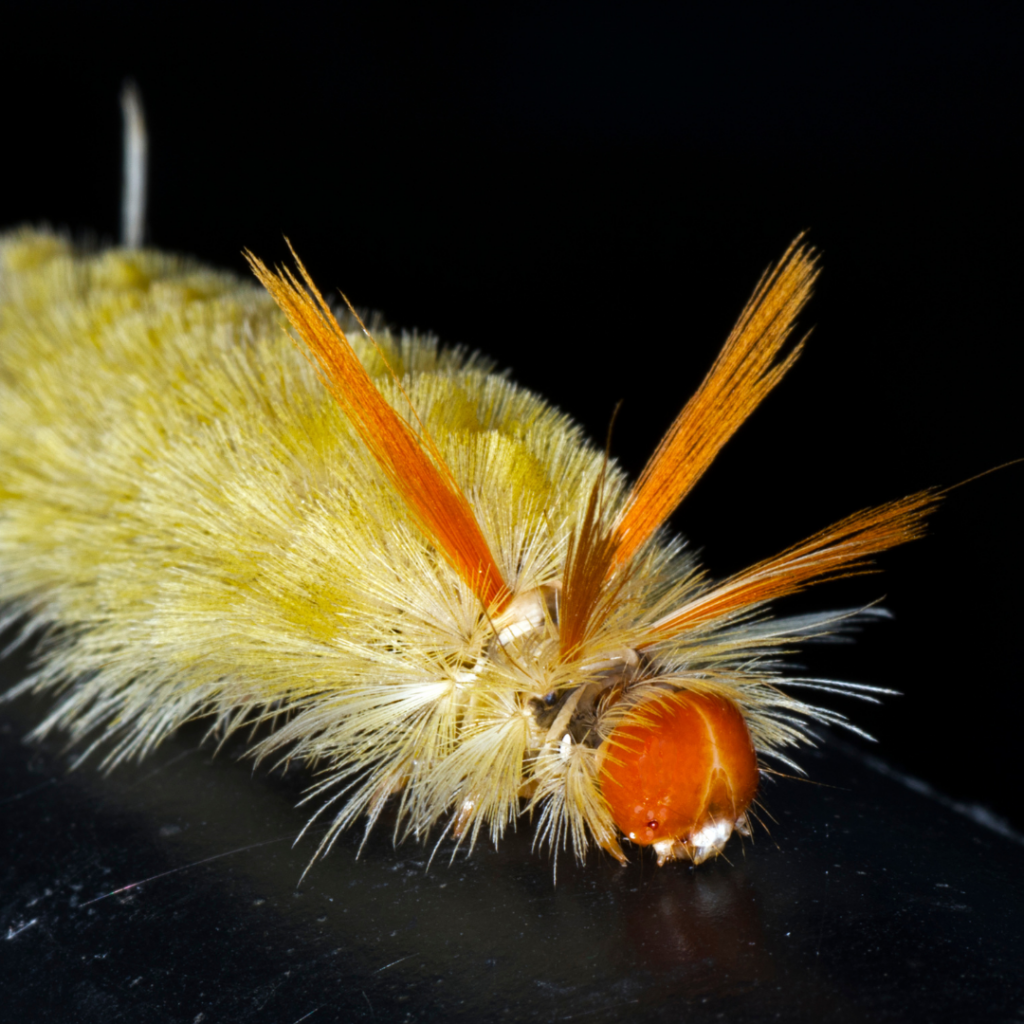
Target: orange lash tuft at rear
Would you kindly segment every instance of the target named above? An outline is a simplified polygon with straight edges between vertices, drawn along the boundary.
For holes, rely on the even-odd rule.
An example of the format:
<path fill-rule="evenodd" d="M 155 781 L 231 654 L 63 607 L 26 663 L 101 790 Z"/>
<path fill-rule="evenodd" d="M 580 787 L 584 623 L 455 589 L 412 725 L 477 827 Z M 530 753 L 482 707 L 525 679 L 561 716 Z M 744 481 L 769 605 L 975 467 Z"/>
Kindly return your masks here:
<path fill-rule="evenodd" d="M 511 595 L 469 504 L 429 435 L 420 438 L 381 394 L 357 356 L 329 306 L 292 249 L 305 289 L 289 270 L 275 273 L 251 253 L 245 254 L 257 278 L 270 293 L 308 347 L 323 380 L 398 493 L 415 516 L 422 529 L 465 580 L 487 610 L 498 612 L 506 606 Z"/>
<path fill-rule="evenodd" d="M 601 789 L 619 829 L 636 845 L 654 846 L 660 862 L 682 858 L 698 863 L 720 852 L 734 830 L 748 832 L 746 813 L 757 791 L 759 776 L 756 753 L 742 713 L 734 702 L 717 695 L 684 691 L 644 706 L 641 716 L 626 720 L 613 730 L 601 774 Z"/>

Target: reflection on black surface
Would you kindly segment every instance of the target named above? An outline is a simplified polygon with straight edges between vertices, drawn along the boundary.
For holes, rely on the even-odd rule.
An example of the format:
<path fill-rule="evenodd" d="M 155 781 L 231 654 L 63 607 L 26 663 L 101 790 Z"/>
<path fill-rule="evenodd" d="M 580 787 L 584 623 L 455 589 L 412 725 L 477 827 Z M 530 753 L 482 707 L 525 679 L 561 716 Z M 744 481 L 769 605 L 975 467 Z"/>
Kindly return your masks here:
<path fill-rule="evenodd" d="M 1012 1016 L 1024 1003 L 1020 980 L 1023 849 L 837 753 L 807 755 L 804 762 L 822 786 L 785 782 L 768 788 L 765 801 L 778 823 L 712 865 L 658 869 L 644 856 L 625 869 L 602 857 L 581 868 L 563 857 L 554 886 L 550 863 L 531 853 L 529 829 L 448 865 L 441 854 L 428 872 L 428 850 L 409 844 L 394 850 L 385 824 L 355 859 L 361 835 L 349 835 L 298 884 L 317 839 L 290 846 L 304 819 L 293 807 L 305 780 L 253 774 L 248 765 L 196 748 L 198 729 L 166 744 L 146 765 L 105 778 L 88 767 L 69 775 L 57 744 L 32 749 L 17 742 L 37 713 L 24 707 L 9 709 L 2 738 L 4 865 L 0 922 L 5 964 L 8 1019 L 91 1021 L 298 1021 L 439 1019 L 598 1020 L 641 1014 L 644 1020 L 957 1020 Z"/>

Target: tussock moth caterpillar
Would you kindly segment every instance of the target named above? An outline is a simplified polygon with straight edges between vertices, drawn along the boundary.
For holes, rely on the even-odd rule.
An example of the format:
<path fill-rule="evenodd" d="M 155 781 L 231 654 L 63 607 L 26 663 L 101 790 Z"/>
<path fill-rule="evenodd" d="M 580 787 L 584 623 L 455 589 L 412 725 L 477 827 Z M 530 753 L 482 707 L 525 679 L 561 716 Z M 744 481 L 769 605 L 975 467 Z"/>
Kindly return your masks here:
<path fill-rule="evenodd" d="M 831 577 L 864 569 L 871 555 L 918 536 L 938 494 L 926 492 L 859 513 L 721 583 L 712 583 L 664 524 L 731 436 L 791 367 L 803 345 L 786 346 L 817 275 L 814 255 L 798 239 L 758 286 L 710 371 L 632 486 L 564 415 L 493 371 L 483 359 L 334 311 L 296 256 L 297 274 L 246 256 L 264 289 L 174 257 L 144 250 L 146 136 L 138 92 L 129 85 L 122 99 L 125 116 L 124 248 L 85 255 L 54 234 L 24 230 L 0 237 L 0 596 L 23 638 L 44 632 L 38 670 L 11 693 L 56 689 L 61 699 L 35 733 L 61 728 L 91 749 L 107 740 L 104 765 L 142 757 L 186 719 L 207 715 L 217 736 L 270 719 L 279 725 L 253 753 L 309 762 L 323 770 L 310 795 L 331 818 L 318 854 L 360 816 L 371 828 L 390 799 L 398 802 L 396 837 L 450 834 L 471 847 L 485 830 L 495 842 L 522 813 L 536 815 L 538 841 L 583 856 L 593 842 L 625 864 L 620 835 L 668 860 L 702 861 L 721 852 L 734 830 L 745 833 L 764 761 L 807 739 L 800 719 L 847 724 L 841 715 L 790 696 L 779 683 L 871 697 L 872 687 L 786 676 L 783 655 L 796 639 L 843 630 L 862 616 L 850 611 L 773 620 L 769 602 Z"/>
<path fill-rule="evenodd" d="M 450 836 L 471 847 L 483 833 L 495 840 L 524 813 L 533 816 L 538 843 L 583 855 L 594 843 L 624 862 L 621 837 L 655 849 L 659 862 L 717 856 L 735 829 L 745 833 L 760 771 L 807 738 L 802 720 L 846 724 L 842 715 L 791 695 L 808 687 L 871 698 L 870 687 L 787 677 L 783 656 L 799 639 L 841 630 L 859 617 L 854 612 L 770 618 L 769 603 L 822 580 L 864 569 L 872 555 L 917 537 L 938 495 L 925 492 L 860 512 L 725 581 L 710 581 L 665 523 L 717 453 L 792 365 L 802 345 L 786 346 L 817 273 L 814 255 L 798 240 L 758 286 L 716 361 L 633 485 L 562 414 L 473 356 L 333 310 L 296 258 L 296 273 L 249 259 L 264 289 L 177 257 L 131 248 L 83 255 L 56 235 L 23 229 L 0 239 L 0 597 L 24 636 L 44 632 L 38 667 L 16 690 L 53 690 L 60 696 L 36 734 L 63 729 L 88 752 L 103 741 L 105 766 L 144 756 L 185 719 L 207 715 L 219 736 L 268 718 L 279 723 L 253 754 L 308 762 L 319 770 L 308 797 L 330 822 L 318 853 L 359 818 L 371 827 L 390 800 L 397 804 L 396 838 Z"/>

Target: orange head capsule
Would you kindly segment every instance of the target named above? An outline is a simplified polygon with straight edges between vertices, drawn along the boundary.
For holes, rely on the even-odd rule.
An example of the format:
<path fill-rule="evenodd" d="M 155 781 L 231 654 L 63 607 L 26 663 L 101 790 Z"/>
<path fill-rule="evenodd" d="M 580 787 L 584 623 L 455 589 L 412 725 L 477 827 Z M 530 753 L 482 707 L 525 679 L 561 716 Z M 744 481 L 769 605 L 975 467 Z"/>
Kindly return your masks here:
<path fill-rule="evenodd" d="M 633 843 L 656 848 L 659 865 L 669 860 L 688 859 L 697 864 L 720 853 L 735 828 L 747 835 L 746 811 L 755 796 L 759 777 L 756 754 L 742 713 L 732 701 L 720 696 L 685 691 L 659 701 L 643 722 L 624 722 L 613 731 L 609 739 L 610 748 L 601 770 L 601 786 L 617 826 Z"/>

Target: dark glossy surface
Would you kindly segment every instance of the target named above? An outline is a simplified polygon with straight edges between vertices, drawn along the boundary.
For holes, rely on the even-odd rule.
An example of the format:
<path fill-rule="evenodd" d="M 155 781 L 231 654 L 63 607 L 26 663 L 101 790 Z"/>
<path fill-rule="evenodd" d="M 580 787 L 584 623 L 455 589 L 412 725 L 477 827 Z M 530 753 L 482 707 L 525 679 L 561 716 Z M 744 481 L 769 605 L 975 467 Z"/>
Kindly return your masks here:
<path fill-rule="evenodd" d="M 803 756 L 815 784 L 783 780 L 763 793 L 773 831 L 696 870 L 678 866 L 658 870 L 648 856 L 624 870 L 602 855 L 581 868 L 563 856 L 554 885 L 550 862 L 531 853 L 529 828 L 449 866 L 443 851 L 428 872 L 425 850 L 410 843 L 393 849 L 385 827 L 372 835 L 358 860 L 359 835 L 348 835 L 302 879 L 316 841 L 290 842 L 305 818 L 294 806 L 303 778 L 276 778 L 195 745 L 201 733 L 188 729 L 143 766 L 104 777 L 88 766 L 70 774 L 56 744 L 28 747 L 18 741 L 33 712 L 24 705 L 6 711 L 1 746 L 4 861 L 0 889 L 4 1020 L 176 1022 L 408 1020 L 883 1021 L 1017 1020 L 1024 1010 L 1022 919 L 1024 848 L 837 748 Z"/>

